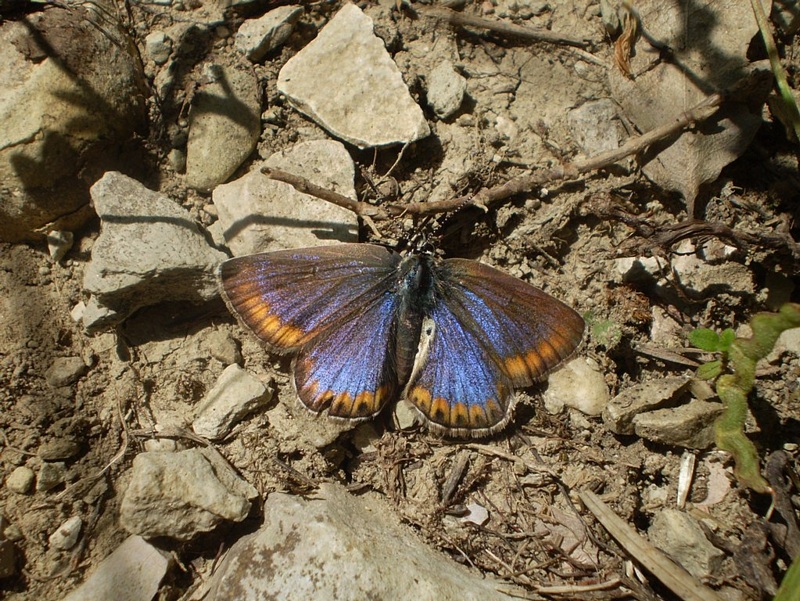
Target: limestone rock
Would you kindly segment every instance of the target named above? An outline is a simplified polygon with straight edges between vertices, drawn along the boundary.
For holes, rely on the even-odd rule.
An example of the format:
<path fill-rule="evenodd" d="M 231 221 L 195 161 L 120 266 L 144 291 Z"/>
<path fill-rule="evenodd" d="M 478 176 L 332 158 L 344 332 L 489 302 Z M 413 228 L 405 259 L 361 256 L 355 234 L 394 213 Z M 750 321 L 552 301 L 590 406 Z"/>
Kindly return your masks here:
<path fill-rule="evenodd" d="M 421 110 L 412 98 L 398 68 L 389 55 L 382 40 L 373 33 L 373 21 L 356 6 L 348 3 L 331 19 L 314 40 L 286 63 L 279 73 L 278 90 L 287 96 L 292 106 L 318 123 L 336 137 L 362 148 L 387 146 L 416 141 L 429 135 L 430 130 Z"/>
<path fill-rule="evenodd" d="M 107 174 L 91 188 L 93 201 L 102 222 L 102 230 L 92 249 L 92 258 L 84 273 L 84 290 L 93 295 L 83 314 L 83 325 L 87 331 L 94 332 L 120 321 L 139 308 L 168 300 L 203 301 L 217 296 L 215 269 L 219 262 L 227 258 L 225 254 L 210 247 L 206 239 L 188 213 L 174 201 L 148 189 L 127 176 L 113 172 Z"/>

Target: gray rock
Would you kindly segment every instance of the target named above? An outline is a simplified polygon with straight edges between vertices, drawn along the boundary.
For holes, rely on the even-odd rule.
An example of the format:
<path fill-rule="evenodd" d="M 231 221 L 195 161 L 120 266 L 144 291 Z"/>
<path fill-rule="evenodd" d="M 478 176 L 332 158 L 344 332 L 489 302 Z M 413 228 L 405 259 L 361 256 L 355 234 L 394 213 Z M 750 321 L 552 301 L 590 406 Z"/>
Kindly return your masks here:
<path fill-rule="evenodd" d="M 555 414 L 560 412 L 564 406 L 573 408 L 587 415 L 600 415 L 609 401 L 610 394 L 604 377 L 595 362 L 579 356 L 548 376 L 548 386 L 543 396 L 544 403 L 548 412 Z"/>
<path fill-rule="evenodd" d="M 279 432 L 281 440 L 292 441 L 293 445 L 301 447 L 308 446 L 318 449 L 323 449 L 337 442 L 343 434 L 352 430 L 357 427 L 359 422 L 355 420 L 347 420 L 322 418 L 308 410 L 296 397 L 292 403 L 277 403 L 265 413 L 273 430 Z"/>
<path fill-rule="evenodd" d="M 75 546 L 81 531 L 83 523 L 79 516 L 73 516 L 68 519 L 54 532 L 50 536 L 48 540 L 50 548 L 54 548 L 60 550 L 68 550 Z"/>
<path fill-rule="evenodd" d="M 147 189 L 136 181 L 121 174 L 112 172 L 107 174 L 91 188 L 94 204 L 102 222 L 102 230 L 92 249 L 92 258 L 84 273 L 84 290 L 92 295 L 83 315 L 83 324 L 86 331 L 94 332 L 120 321 L 139 308 L 168 300 L 200 301 L 210 299 L 218 295 L 215 272 L 217 264 L 228 256 L 210 247 L 201 231 L 186 211 L 170 199 Z"/>
<path fill-rule="evenodd" d="M 681 511 L 674 509 L 662 509 L 655 517 L 648 531 L 650 541 L 656 546 L 669 555 L 695 577 L 700 578 L 707 578 L 719 575 L 725 554 L 711 544 L 705 536 L 700 526 L 692 517 Z"/>
<path fill-rule="evenodd" d="M 56 438 L 46 442 L 39 447 L 37 454 L 43 461 L 55 461 L 72 459 L 79 454 L 81 447 L 78 442 L 65 438 Z"/>
<path fill-rule="evenodd" d="M 212 195 L 226 242 L 235 256 L 274 250 L 330 244 L 335 241 L 350 242 L 357 241 L 357 220 L 353 213 L 343 208 L 299 192 L 288 184 L 267 178 L 259 170 L 262 165 L 256 165 L 251 172 L 236 181 L 217 187 Z M 307 178 L 313 183 L 352 198 L 356 198 L 354 186 L 354 163 L 341 142 L 329 140 L 303 142 L 269 157 L 264 165 Z"/>
<path fill-rule="evenodd" d="M 572 137 L 587 156 L 592 156 L 605 151 L 617 149 L 626 137 L 626 135 L 617 115 L 617 106 L 611 99 L 603 98 L 602 99 L 589 101 L 570 111 L 567 120 Z"/>
<path fill-rule="evenodd" d="M 203 448 L 174 453 L 166 452 L 142 452 L 134 458 L 130 482 L 124 494 L 120 509 L 120 523 L 129 532 L 146 537 L 166 536 L 181 540 L 189 540 L 197 533 L 210 531 L 223 520 L 241 521 L 248 515 L 251 505 L 250 499 L 257 497 L 255 489 L 237 476 L 233 469 L 211 450 Z"/>
<path fill-rule="evenodd" d="M 224 370 L 215 384 L 198 407 L 197 414 L 192 426 L 195 433 L 211 440 L 217 440 L 225 437 L 242 418 L 269 403 L 272 395 L 263 382 L 235 363 L 230 365 Z"/>
<path fill-rule="evenodd" d="M 96 566 L 86 581 L 64 598 L 64 601 L 82 601 L 114 599 L 116 601 L 151 601 L 155 596 L 170 563 L 170 558 L 138 536 L 132 536 L 127 539 L 112 553 Z"/>
<path fill-rule="evenodd" d="M 57 357 L 45 373 L 45 378 L 49 386 L 56 388 L 70 385 L 78 381 L 82 375 L 86 373 L 87 367 L 81 357 Z"/>
<path fill-rule="evenodd" d="M 295 24 L 303 13 L 303 7 L 290 5 L 279 7 L 270 11 L 258 19 L 246 20 L 240 27 L 236 34 L 235 43 L 235 48 L 253 62 L 260 62 L 267 54 L 280 46 L 289 36 L 292 32 Z"/>
<path fill-rule="evenodd" d="M 703 297 L 721 290 L 752 294 L 755 294 L 755 284 L 751 270 L 746 266 L 729 259 L 717 260 L 713 262 L 708 261 L 694 253 L 694 245 L 688 240 L 680 244 L 671 263 L 672 271 L 686 292 L 696 297 Z"/>
<path fill-rule="evenodd" d="M 6 488 L 11 491 L 20 494 L 28 494 L 31 492 L 35 479 L 35 474 L 33 470 L 26 466 L 19 466 L 12 471 L 6 478 Z"/>
<path fill-rule="evenodd" d="M 276 598 L 292 601 L 391 599 L 395 601 L 444 601 L 511 600 L 498 591 L 499 582 L 471 571 L 430 548 L 399 522 L 386 502 L 377 497 L 349 495 L 340 485 L 324 484 L 313 500 L 281 493 L 271 493 L 264 505 L 264 525 L 261 530 L 240 540 L 234 545 L 213 577 L 209 601 L 251 601 Z"/>
<path fill-rule="evenodd" d="M 186 164 L 186 184 L 198 190 L 208 191 L 227 180 L 254 150 L 259 139 L 261 128 L 260 116 L 261 108 L 258 82 L 252 68 L 236 68 L 219 64 L 212 64 L 205 67 L 207 81 L 194 96 L 191 109 Z"/>
<path fill-rule="evenodd" d="M 72 232 L 66 231 L 61 231 L 53 230 L 48 233 L 46 238 L 48 247 L 48 251 L 52 260 L 57 263 L 61 261 L 67 253 L 72 247 L 74 240 L 74 236 Z"/>
<path fill-rule="evenodd" d="M 242 355 L 237 342 L 229 333 L 221 330 L 216 330 L 209 335 L 208 340 L 208 347 L 213 358 L 219 361 L 224 365 L 239 364 L 242 362 Z"/>
<path fill-rule="evenodd" d="M 416 141 L 429 135 L 430 130 L 421 110 L 411 97 L 400 72 L 381 40 L 373 33 L 373 22 L 357 6 L 348 3 L 331 19 L 314 40 L 286 63 L 279 73 L 278 90 L 287 96 L 292 106 L 318 123 L 336 137 L 362 148 L 387 146 Z"/>
<path fill-rule="evenodd" d="M 86 8 L 53 5 L 46 11 L 29 14 L 24 21 L 5 20 L 0 27 L 0 173 L 0 241 L 44 240 L 44 232 L 52 230 L 74 230 L 92 217 L 86 179 L 109 168 L 118 157 L 117 146 L 129 140 L 134 130 L 143 122 L 145 90 L 143 74 L 133 43 L 111 13 L 106 14 L 106 27 L 95 27 Z"/>
<path fill-rule="evenodd" d="M 457 112 L 463 101 L 467 83 L 465 78 L 457 72 L 450 61 L 443 61 L 438 64 L 430 74 L 427 81 L 427 102 L 439 118 L 448 119 Z"/>
<path fill-rule="evenodd" d="M 46 492 L 58 486 L 64 482 L 66 478 L 66 465 L 62 462 L 43 462 L 39 470 L 37 478 L 36 487 L 36 492 Z"/>
<path fill-rule="evenodd" d="M 638 436 L 658 443 L 695 449 L 706 449 L 712 446 L 714 442 L 714 422 L 723 410 L 721 403 L 708 402 L 696 400 L 687 404 L 672 408 L 656 410 L 634 416 L 633 421 L 634 431 Z"/>
<path fill-rule="evenodd" d="M 424 423 L 424 419 L 421 414 L 411 403 L 404 399 L 399 399 L 392 409 L 393 423 L 400 430 L 407 430 L 418 426 L 422 423 Z"/>
<path fill-rule="evenodd" d="M 614 433 L 627 435 L 634 434 L 633 420 L 636 415 L 660 408 L 669 403 L 678 405 L 677 398 L 688 389 L 691 381 L 691 377 L 670 377 L 651 381 L 636 385 L 624 390 L 610 401 L 603 412 L 603 420 L 607 428 Z"/>
<path fill-rule="evenodd" d="M 148 56 L 158 65 L 166 63 L 170 56 L 172 49 L 172 41 L 166 33 L 162 31 L 153 31 L 145 37 L 145 49 Z"/>

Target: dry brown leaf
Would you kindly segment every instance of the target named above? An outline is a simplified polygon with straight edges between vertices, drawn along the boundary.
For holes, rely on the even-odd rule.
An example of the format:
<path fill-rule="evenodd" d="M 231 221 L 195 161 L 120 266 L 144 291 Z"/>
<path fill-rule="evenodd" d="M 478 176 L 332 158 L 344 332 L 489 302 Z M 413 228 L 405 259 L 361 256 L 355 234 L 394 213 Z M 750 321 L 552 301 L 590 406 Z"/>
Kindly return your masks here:
<path fill-rule="evenodd" d="M 748 95 L 739 102 L 728 102 L 713 118 L 698 127 L 651 149 L 641 158 L 645 175 L 658 185 L 682 194 L 691 210 L 701 185 L 715 181 L 722 168 L 740 156 L 749 144 L 761 123 L 760 109 L 769 90 L 770 73 L 767 65 L 749 63 L 745 52 L 758 29 L 750 5 L 736 0 L 690 3 L 682 1 L 666 3 L 660 0 L 640 0 L 635 5 L 639 15 L 641 32 L 631 62 L 632 80 L 613 68 L 609 73 L 612 94 L 630 120 L 642 131 L 647 131 L 676 117 L 711 93 L 736 88 L 745 89 Z M 754 77 L 751 84 L 743 86 L 737 84 L 747 77 Z M 770 1 L 763 2 L 768 13 Z"/>

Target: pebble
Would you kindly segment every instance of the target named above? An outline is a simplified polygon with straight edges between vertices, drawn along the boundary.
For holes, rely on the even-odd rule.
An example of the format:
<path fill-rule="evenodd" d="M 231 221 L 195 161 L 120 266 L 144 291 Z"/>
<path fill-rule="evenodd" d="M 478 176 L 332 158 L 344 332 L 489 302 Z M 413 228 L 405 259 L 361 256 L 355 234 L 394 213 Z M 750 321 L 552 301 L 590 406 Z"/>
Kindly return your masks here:
<path fill-rule="evenodd" d="M 579 357 L 569 362 L 548 377 L 548 386 L 543 396 L 545 407 L 551 414 L 557 414 L 566 406 L 573 408 L 587 415 L 600 415 L 605 408 L 610 398 L 610 394 L 604 376 L 595 362 L 587 358 Z"/>
<path fill-rule="evenodd" d="M 50 536 L 48 540 L 50 548 L 54 548 L 60 550 L 68 550 L 75 546 L 78 540 L 83 524 L 82 519 L 78 516 L 73 516 L 68 519 L 54 532 Z"/>
<path fill-rule="evenodd" d="M 319 33 L 317 37 L 286 63 L 279 73 L 277 87 L 293 107 L 316 122 L 336 137 L 360 148 L 381 147 L 412 142 L 426 137 L 431 133 L 421 109 L 412 98 L 398 68 L 387 51 L 382 40 L 374 34 L 372 20 L 354 4 L 346 3 Z"/>
<path fill-rule="evenodd" d="M 418 426 L 423 419 L 419 411 L 409 402 L 404 399 L 400 399 L 395 405 L 392 411 L 393 421 L 397 429 L 402 430 L 407 430 Z"/>
<path fill-rule="evenodd" d="M 72 459 L 81 452 L 81 445 L 77 442 L 73 440 L 62 438 L 56 438 L 43 443 L 38 449 L 37 454 L 43 461 L 55 461 Z"/>
<path fill-rule="evenodd" d="M 128 486 L 124 493 L 120 508 L 120 524 L 129 532 L 148 538 L 164 536 L 180 540 L 189 540 L 199 533 L 211 531 L 223 520 L 239 522 L 249 515 L 252 500 L 258 496 L 257 491 L 240 477 L 222 458 L 211 449 L 195 449 L 177 452 L 143 452 L 134 457 Z"/>
<path fill-rule="evenodd" d="M 64 482 L 66 478 L 66 465 L 62 462 L 44 462 L 39 470 L 37 478 L 36 487 L 36 492 L 46 492 L 58 486 Z"/>
<path fill-rule="evenodd" d="M 101 233 L 93 245 L 91 260 L 84 272 L 83 289 L 92 296 L 84 311 L 83 326 L 90 334 L 115 325 L 139 308 L 165 301 L 209 300 L 218 296 L 216 266 L 228 255 L 211 247 L 205 237 L 188 212 L 171 199 L 148 189 L 135 180 L 116 172 L 107 172 L 91 189 L 93 204 L 101 220 Z"/>
<path fill-rule="evenodd" d="M 12 471 L 6 478 L 6 487 L 11 491 L 20 494 L 29 494 L 33 487 L 35 479 L 35 474 L 33 470 L 26 466 L 19 466 Z"/>
<path fill-rule="evenodd" d="M 687 391 L 691 382 L 691 378 L 687 376 L 668 377 L 642 383 L 626 389 L 609 401 L 602 415 L 606 428 L 617 434 L 629 435 L 634 433 L 633 421 L 635 416 L 645 412 L 660 408 L 668 402 L 673 402 L 676 397 Z"/>
<path fill-rule="evenodd" d="M 642 438 L 661 444 L 702 450 L 710 448 L 714 443 L 714 423 L 724 409 L 721 403 L 695 400 L 677 407 L 661 409 L 640 414 L 633 417 L 634 433 Z"/>
<path fill-rule="evenodd" d="M 241 364 L 243 359 L 238 343 L 229 333 L 221 330 L 215 330 L 208 336 L 208 345 L 212 357 L 220 362 L 224 365 Z"/>
<path fill-rule="evenodd" d="M 162 31 L 153 31 L 145 37 L 145 49 L 147 54 L 157 65 L 161 65 L 167 62 L 172 51 L 172 41 L 168 35 Z"/>
<path fill-rule="evenodd" d="M 466 91 L 467 81 L 461 74 L 456 71 L 454 65 L 449 61 L 442 61 L 431 72 L 427 80 L 427 102 L 439 118 L 445 120 L 453 116 L 461 106 Z"/>
<path fill-rule="evenodd" d="M 81 601 L 114 599 L 121 601 L 149 601 L 157 596 L 159 586 L 166 573 L 170 560 L 167 554 L 163 553 L 139 536 L 130 536 L 112 553 L 100 562 L 81 585 L 65 597 L 62 601 Z"/>
<path fill-rule="evenodd" d="M 59 357 L 54 359 L 50 367 L 45 373 L 45 379 L 51 388 L 58 388 L 73 384 L 79 380 L 81 376 L 85 374 L 87 370 L 86 365 L 81 357 Z"/>
<path fill-rule="evenodd" d="M 218 440 L 230 433 L 234 426 L 246 416 L 267 404 L 272 395 L 262 381 L 234 362 L 226 367 L 213 387 L 199 405 L 192 427 L 195 433 L 210 440 Z"/>
<path fill-rule="evenodd" d="M 48 247 L 48 251 L 52 260 L 56 263 L 60 262 L 66 255 L 72 247 L 74 242 L 74 234 L 69 231 L 65 231 L 53 230 L 48 233 L 46 238 Z"/>
<path fill-rule="evenodd" d="M 648 531 L 650 542 L 669 555 L 695 577 L 702 579 L 711 578 L 720 573 L 725 553 L 713 545 L 706 537 L 702 529 L 695 519 L 680 510 L 667 508 L 661 511 L 656 515 Z"/>
<path fill-rule="evenodd" d="M 250 155 L 256 147 L 261 131 L 261 107 L 258 81 L 252 68 L 235 68 L 222 64 L 207 64 L 204 73 L 207 82 L 200 87 L 194 97 L 190 113 L 189 134 L 186 150 L 186 170 L 185 181 L 190 187 L 206 192 L 225 182 Z"/>
<path fill-rule="evenodd" d="M 567 122 L 572 137 L 586 156 L 593 156 L 605 151 L 617 149 L 627 136 L 617 115 L 617 105 L 610 99 L 605 98 L 586 102 L 568 113 Z"/>
<path fill-rule="evenodd" d="M 304 12 L 302 6 L 289 5 L 276 8 L 257 19 L 246 20 L 240 27 L 236 34 L 235 43 L 235 48 L 254 63 L 258 63 L 268 54 L 282 45 L 292 32 L 295 24 Z"/>

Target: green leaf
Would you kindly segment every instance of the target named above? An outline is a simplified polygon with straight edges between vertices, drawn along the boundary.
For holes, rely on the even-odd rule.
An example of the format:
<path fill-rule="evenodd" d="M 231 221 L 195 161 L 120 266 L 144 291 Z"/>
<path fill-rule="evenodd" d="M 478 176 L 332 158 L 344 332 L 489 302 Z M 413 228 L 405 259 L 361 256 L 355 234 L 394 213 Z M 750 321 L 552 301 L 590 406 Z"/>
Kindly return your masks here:
<path fill-rule="evenodd" d="M 689 340 L 692 345 L 703 350 L 710 352 L 715 352 L 720 350 L 720 337 L 715 331 L 705 328 L 698 328 L 689 333 Z"/>
<path fill-rule="evenodd" d="M 722 372 L 722 362 L 719 360 L 715 360 L 701 365 L 697 368 L 696 375 L 699 379 L 710 380 L 717 378 Z"/>
<path fill-rule="evenodd" d="M 719 350 L 723 352 L 727 352 L 732 344 L 736 337 L 735 330 L 728 328 L 720 333 L 719 338 Z"/>

